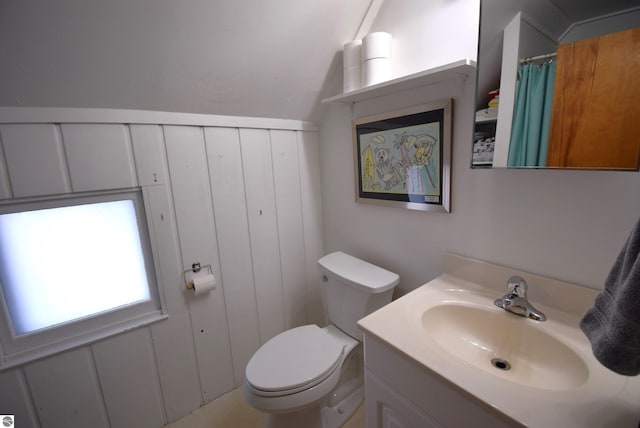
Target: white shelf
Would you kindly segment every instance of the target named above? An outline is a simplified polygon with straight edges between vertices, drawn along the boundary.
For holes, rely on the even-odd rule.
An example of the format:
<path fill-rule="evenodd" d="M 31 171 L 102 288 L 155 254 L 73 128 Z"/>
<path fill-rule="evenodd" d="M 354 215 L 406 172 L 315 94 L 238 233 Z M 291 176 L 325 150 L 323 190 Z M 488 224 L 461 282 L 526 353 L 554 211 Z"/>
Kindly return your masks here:
<path fill-rule="evenodd" d="M 458 61 L 428 70 L 395 79 L 378 84 L 355 90 L 346 93 L 323 99 L 321 103 L 330 103 L 334 102 L 343 103 L 354 103 L 402 91 L 414 89 L 448 80 L 456 76 L 461 76 L 465 78 L 471 77 L 475 77 L 476 69 L 476 62 L 468 59 L 464 59 Z"/>
<path fill-rule="evenodd" d="M 476 117 L 475 122 L 478 123 L 488 123 L 497 122 L 497 116 L 493 117 L 484 117 L 480 118 Z"/>

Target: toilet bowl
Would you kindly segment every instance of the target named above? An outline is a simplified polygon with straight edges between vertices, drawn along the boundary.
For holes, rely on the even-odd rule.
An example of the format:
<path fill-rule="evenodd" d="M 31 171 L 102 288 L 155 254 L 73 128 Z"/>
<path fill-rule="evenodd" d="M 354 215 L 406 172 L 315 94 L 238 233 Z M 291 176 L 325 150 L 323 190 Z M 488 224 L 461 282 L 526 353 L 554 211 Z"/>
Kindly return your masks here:
<path fill-rule="evenodd" d="M 360 333 L 357 328 L 357 320 L 390 302 L 393 289 L 399 280 L 398 275 L 341 252 L 336 252 L 323 257 L 319 262 L 323 275 L 322 289 L 327 306 L 330 324 L 322 329 L 316 325 L 305 325 L 288 330 L 275 336 L 259 348 L 249 361 L 245 371 L 244 396 L 251 405 L 267 414 L 267 425 L 274 427 L 301 427 L 333 428 L 341 426 L 355 411 L 363 399 L 363 354 Z"/>
<path fill-rule="evenodd" d="M 264 344 L 253 356 L 246 368 L 245 393 L 250 404 L 262 411 L 276 413 L 289 412 L 312 406 L 324 398 L 337 387 L 342 372 L 341 367 L 355 348 L 359 346 L 359 342 L 332 326 L 321 328 L 315 325 L 305 325 L 284 332 Z"/>

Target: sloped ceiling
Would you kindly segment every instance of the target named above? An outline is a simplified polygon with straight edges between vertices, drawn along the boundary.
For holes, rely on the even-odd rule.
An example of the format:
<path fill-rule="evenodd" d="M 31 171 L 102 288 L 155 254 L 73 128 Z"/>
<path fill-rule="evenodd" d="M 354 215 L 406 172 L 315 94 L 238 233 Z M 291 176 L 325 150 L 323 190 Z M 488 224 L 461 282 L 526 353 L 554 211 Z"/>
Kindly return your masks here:
<path fill-rule="evenodd" d="M 606 15 L 615 12 L 637 7 L 640 3 L 636 0 L 582 0 L 578 1 L 574 0 L 549 0 L 573 23 L 586 20 L 593 17 Z"/>
<path fill-rule="evenodd" d="M 320 100 L 341 91 L 341 50 L 344 43 L 354 38 L 372 0 L 38 0 L 26 1 L 8 0 L 0 2 L 0 106 L 81 107 L 137 109 L 318 121 Z"/>

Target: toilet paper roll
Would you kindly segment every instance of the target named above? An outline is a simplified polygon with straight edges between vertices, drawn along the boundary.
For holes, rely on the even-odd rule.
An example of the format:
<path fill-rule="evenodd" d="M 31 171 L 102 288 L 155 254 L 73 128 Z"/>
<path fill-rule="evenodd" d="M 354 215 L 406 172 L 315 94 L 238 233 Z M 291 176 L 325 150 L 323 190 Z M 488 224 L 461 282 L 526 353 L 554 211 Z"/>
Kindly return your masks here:
<path fill-rule="evenodd" d="M 216 281 L 214 275 L 208 271 L 204 269 L 199 272 L 191 273 L 191 278 L 187 287 L 196 295 L 199 295 L 208 293 L 216 288 Z"/>
<path fill-rule="evenodd" d="M 350 68 L 357 67 L 361 67 L 362 57 L 362 40 L 355 40 L 345 44 L 343 50 L 343 67 L 345 70 Z"/>
<path fill-rule="evenodd" d="M 362 68 L 362 80 L 363 86 L 368 86 L 383 82 L 391 79 L 391 62 L 390 58 L 374 58 L 364 62 Z"/>
<path fill-rule="evenodd" d="M 373 32 L 375 33 L 370 33 L 365 36 L 362 41 L 362 61 L 365 61 L 376 58 L 391 58 L 391 46 L 392 38 L 391 34 L 384 32 Z"/>
<path fill-rule="evenodd" d="M 362 68 L 359 64 L 357 67 L 352 67 L 344 70 L 343 81 L 343 92 L 349 92 L 355 90 L 360 89 L 362 85 Z"/>

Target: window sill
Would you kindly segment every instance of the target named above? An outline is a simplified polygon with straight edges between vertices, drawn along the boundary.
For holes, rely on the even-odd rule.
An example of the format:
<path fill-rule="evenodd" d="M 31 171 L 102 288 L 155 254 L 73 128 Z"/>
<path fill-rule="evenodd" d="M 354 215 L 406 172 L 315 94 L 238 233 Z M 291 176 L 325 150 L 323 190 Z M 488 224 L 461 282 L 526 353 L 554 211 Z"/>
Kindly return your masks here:
<path fill-rule="evenodd" d="M 0 363 L 0 372 L 12 368 L 76 348 L 89 345 L 101 340 L 136 329 L 145 327 L 152 324 L 168 319 L 168 315 L 157 311 L 98 329 L 39 347 L 33 348 L 12 353 L 3 353 Z"/>

